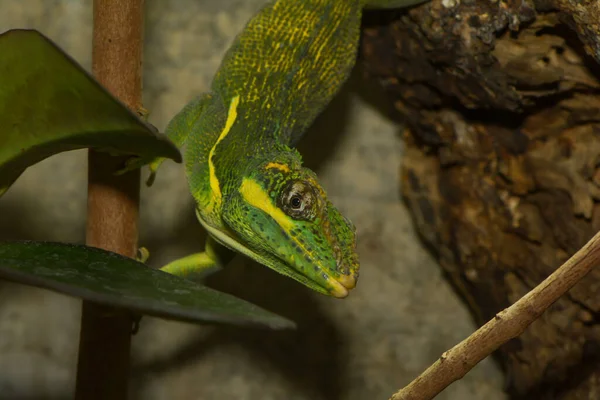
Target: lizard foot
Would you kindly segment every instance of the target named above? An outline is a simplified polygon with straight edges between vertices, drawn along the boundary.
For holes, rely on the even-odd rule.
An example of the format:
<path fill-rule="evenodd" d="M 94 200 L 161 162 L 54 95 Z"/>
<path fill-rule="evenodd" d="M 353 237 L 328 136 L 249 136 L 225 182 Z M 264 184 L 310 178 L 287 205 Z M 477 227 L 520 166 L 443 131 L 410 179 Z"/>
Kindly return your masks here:
<path fill-rule="evenodd" d="M 135 259 L 139 262 L 144 263 L 149 259 L 150 255 L 150 254 L 147 248 L 143 247 L 139 247 L 141 248 L 138 248 L 138 254 Z"/>

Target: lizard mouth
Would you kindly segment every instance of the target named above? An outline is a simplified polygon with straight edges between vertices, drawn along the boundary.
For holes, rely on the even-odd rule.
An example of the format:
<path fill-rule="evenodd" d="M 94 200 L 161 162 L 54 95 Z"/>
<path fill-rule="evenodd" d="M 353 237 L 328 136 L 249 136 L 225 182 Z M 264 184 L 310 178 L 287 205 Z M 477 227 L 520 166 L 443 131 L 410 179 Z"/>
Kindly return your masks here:
<path fill-rule="evenodd" d="M 324 274 L 328 277 L 326 286 L 322 286 L 321 293 L 330 295 L 336 298 L 342 299 L 348 296 L 350 290 L 356 287 L 357 275 L 353 275 L 339 274 L 331 275 L 325 272 Z M 264 263 L 260 256 L 253 250 L 244 246 L 240 246 L 238 242 L 229 234 L 214 227 L 207 223 L 197 211 L 197 216 L 200 223 L 215 240 L 225 246 L 241 253 L 260 263 Z M 320 267 L 321 271 L 326 270 Z M 283 266 L 285 264 L 281 259 Z"/>
<path fill-rule="evenodd" d="M 356 281 L 357 281 L 356 277 L 347 275 L 343 275 L 335 279 L 331 278 L 330 282 L 332 286 L 331 289 L 331 295 L 337 298 L 341 299 L 347 297 L 349 293 L 349 290 L 353 289 L 356 285 Z"/>

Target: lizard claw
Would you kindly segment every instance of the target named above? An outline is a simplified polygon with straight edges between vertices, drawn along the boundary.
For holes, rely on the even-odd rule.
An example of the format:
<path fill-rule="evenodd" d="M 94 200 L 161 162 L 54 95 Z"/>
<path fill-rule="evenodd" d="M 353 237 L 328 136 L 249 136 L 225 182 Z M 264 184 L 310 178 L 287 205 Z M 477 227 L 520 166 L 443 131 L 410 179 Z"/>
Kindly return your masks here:
<path fill-rule="evenodd" d="M 143 106 L 139 106 L 137 110 L 136 109 L 136 114 L 137 114 L 139 118 L 146 122 L 147 122 L 150 112 L 145 108 Z"/>
<path fill-rule="evenodd" d="M 146 186 L 150 186 L 154 183 L 156 176 L 157 171 L 159 167 L 165 159 L 166 158 L 159 158 L 154 160 L 149 164 L 150 174 L 146 182 Z"/>
<path fill-rule="evenodd" d="M 115 175 L 121 175 L 125 173 L 129 172 L 142 167 L 145 165 L 149 164 L 150 174 L 146 182 L 146 186 L 152 186 L 155 180 L 158 167 L 160 166 L 165 159 L 163 158 L 150 159 L 139 157 L 132 157 L 125 162 L 125 166 L 121 169 L 115 172 Z"/>
<path fill-rule="evenodd" d="M 146 263 L 150 256 L 150 254 L 147 248 L 143 247 L 139 247 L 141 248 L 138 248 L 138 254 L 136 257 L 136 261 L 143 263 Z"/>

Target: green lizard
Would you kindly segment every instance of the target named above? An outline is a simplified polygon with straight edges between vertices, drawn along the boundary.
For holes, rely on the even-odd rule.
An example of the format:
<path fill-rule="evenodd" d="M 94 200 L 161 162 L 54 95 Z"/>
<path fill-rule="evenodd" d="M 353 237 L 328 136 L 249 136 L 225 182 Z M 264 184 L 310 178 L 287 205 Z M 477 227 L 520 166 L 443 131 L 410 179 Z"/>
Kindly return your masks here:
<path fill-rule="evenodd" d="M 358 277 L 359 263 L 355 248 L 355 228 L 329 201 L 314 172 L 302 166 L 301 156 L 293 147 L 347 79 L 355 63 L 363 7 L 380 8 L 403 7 L 419 3 L 425 0 L 278 0 L 267 5 L 251 19 L 226 54 L 212 84 L 211 91 L 190 102 L 168 125 L 165 133 L 178 147 L 182 147 L 189 188 L 197 204 L 197 217 L 209 234 L 205 252 L 192 255 L 166 265 L 162 270 L 182 276 L 226 264 L 237 251 L 321 293 L 342 298 L 355 286 Z M 150 185 L 162 159 L 151 162 Z M 128 169 L 145 163 L 137 159 Z"/>

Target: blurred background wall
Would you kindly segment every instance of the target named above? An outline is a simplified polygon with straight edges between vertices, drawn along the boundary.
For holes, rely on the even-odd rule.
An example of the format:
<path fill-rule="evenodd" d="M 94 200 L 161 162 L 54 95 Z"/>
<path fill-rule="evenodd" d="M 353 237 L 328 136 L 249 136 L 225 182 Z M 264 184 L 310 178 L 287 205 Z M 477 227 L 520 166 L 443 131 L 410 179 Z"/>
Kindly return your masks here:
<path fill-rule="evenodd" d="M 133 339 L 131 399 L 221 399 L 358 400 L 385 399 L 474 329 L 471 318 L 415 235 L 410 219 L 399 197 L 398 170 L 403 148 L 398 134 L 401 128 L 383 114 L 375 86 L 362 81 L 357 70 L 349 84 L 307 134 L 300 147 L 308 165 L 317 171 L 332 200 L 358 226 L 358 248 L 362 264 L 359 286 L 343 301 L 323 297 L 271 271 L 241 258 L 209 280 L 211 286 L 232 293 L 297 321 L 299 328 L 294 332 L 270 332 L 265 330 L 199 326 L 144 318 L 140 331 Z M 144 65 L 144 104 L 150 111 L 150 121 L 160 129 L 188 101 L 207 88 L 225 50 L 246 21 L 267 0 L 146 0 L 146 29 Z M 0 399 L 70 399 L 73 391 L 78 347 L 80 301 L 57 294 L 0 281 Z M 86 151 L 76 151 L 53 157 L 28 170 L 0 201 L 0 239 L 27 239 L 84 242 L 86 198 Z M 140 244 L 149 247 L 153 267 L 203 248 L 204 233 L 197 223 L 181 166 L 167 161 L 152 188 L 142 187 L 141 233 Z M 90 68 L 92 11 L 90 0 L 0 0 L 0 32 L 13 28 L 36 28 L 54 40 L 85 67 Z M 439 399 L 503 399 L 501 374 L 489 359 L 462 380 L 445 391 Z"/>

